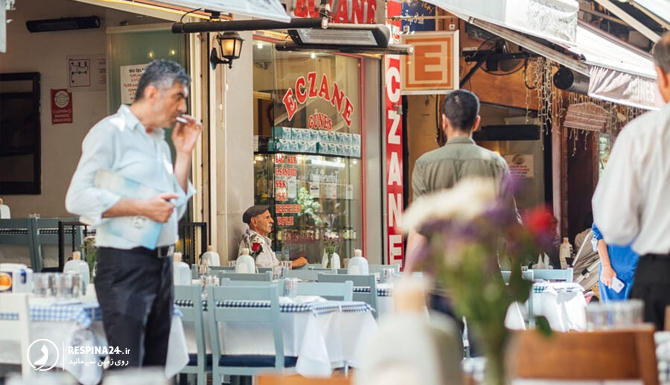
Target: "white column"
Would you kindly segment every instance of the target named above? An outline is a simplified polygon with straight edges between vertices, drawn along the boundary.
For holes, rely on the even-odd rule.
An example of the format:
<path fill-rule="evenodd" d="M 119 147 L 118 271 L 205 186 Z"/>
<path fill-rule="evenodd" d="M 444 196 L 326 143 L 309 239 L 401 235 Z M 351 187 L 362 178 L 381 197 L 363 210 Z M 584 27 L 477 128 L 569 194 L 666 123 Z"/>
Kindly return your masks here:
<path fill-rule="evenodd" d="M 241 57 L 233 62 L 233 68 L 229 69 L 227 65 L 218 65 L 214 72 L 211 97 L 214 102 L 212 110 L 212 131 L 210 150 L 212 155 L 211 166 L 211 184 L 212 236 L 213 242 L 222 259 L 222 263 L 236 258 L 239 240 L 246 227 L 241 218 L 244 211 L 253 204 L 254 181 L 253 158 L 253 73 L 252 50 L 253 39 L 251 32 L 239 33 L 244 40 Z"/>

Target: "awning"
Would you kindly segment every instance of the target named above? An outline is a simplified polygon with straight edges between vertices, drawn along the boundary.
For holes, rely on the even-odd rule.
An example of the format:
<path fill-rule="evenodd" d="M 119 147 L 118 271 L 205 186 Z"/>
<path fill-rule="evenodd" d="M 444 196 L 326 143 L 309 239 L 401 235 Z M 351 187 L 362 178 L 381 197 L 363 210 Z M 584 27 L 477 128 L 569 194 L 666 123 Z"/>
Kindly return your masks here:
<path fill-rule="evenodd" d="M 543 38 L 550 41 L 570 44 L 575 42 L 579 7 L 577 0 L 430 0 L 424 0 L 424 2 L 432 4 L 454 14 L 460 14 L 488 22 L 517 31 Z"/>
<path fill-rule="evenodd" d="M 189 11 L 198 9 L 245 16 L 262 19 L 272 20 L 289 23 L 290 19 L 279 0 L 75 0 L 80 2 L 131 12 L 147 14 L 153 17 L 163 18 L 169 20 L 179 20 L 183 14 Z M 198 16 L 196 13 L 190 16 Z"/>
<path fill-rule="evenodd" d="M 665 28 L 668 28 L 668 25 L 670 25 L 670 0 L 630 0 L 630 3 L 637 8 L 641 8 L 645 11 L 651 13 L 650 17 L 656 18 L 661 23 L 665 23 Z"/>
<path fill-rule="evenodd" d="M 653 109 L 660 107 L 662 102 L 658 93 L 654 65 L 650 55 L 611 36 L 581 21 L 577 28 L 576 45 L 571 47 L 565 46 L 571 51 L 582 56 L 589 69 L 589 96 L 600 99 L 640 108 Z"/>
<path fill-rule="evenodd" d="M 160 0 L 159 2 L 195 9 L 199 8 L 243 15 L 251 17 L 278 21 L 289 22 L 290 18 L 287 14 L 279 0 L 246 0 L 242 1 L 238 0 Z"/>
<path fill-rule="evenodd" d="M 650 55 L 580 21 L 574 20 L 575 33 L 571 41 L 562 41 L 558 44 L 582 57 L 582 60 L 577 60 L 550 47 L 546 42 L 530 39 L 527 35 L 533 36 L 556 42 L 556 38 L 550 39 L 546 38 L 547 31 L 552 29 L 546 29 L 540 32 L 533 32 L 514 23 L 509 19 L 504 22 L 500 20 L 492 21 L 489 13 L 488 21 L 473 15 L 486 13 L 483 3 L 487 0 L 428 0 L 427 2 L 441 7 L 468 22 L 489 32 L 502 37 L 529 50 L 589 77 L 589 96 L 600 99 L 640 108 L 655 109 L 661 106 L 662 102 L 657 90 L 655 69 Z M 499 5 L 508 6 L 513 2 L 518 6 L 523 2 L 540 2 L 540 0 L 501 0 Z M 542 4 L 551 3 L 555 0 L 545 0 Z M 555 15 L 555 23 L 562 19 Z M 566 3 L 562 1 L 555 4 Z M 522 16 L 525 12 L 519 12 Z"/>

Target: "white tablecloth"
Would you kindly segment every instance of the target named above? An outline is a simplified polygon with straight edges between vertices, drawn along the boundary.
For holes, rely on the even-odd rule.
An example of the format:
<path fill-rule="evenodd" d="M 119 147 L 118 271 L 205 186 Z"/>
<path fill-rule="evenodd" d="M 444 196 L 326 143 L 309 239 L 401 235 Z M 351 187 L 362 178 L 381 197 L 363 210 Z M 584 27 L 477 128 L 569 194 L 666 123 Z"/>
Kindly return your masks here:
<path fill-rule="evenodd" d="M 57 347 L 59 355 L 56 367 L 69 371 L 82 385 L 94 385 L 100 382 L 103 370 L 97 354 L 70 354 L 75 348 L 96 347 L 108 347 L 101 320 L 101 313 L 97 302 L 84 302 L 65 304 L 56 304 L 52 301 L 46 301 L 42 299 L 30 298 L 31 321 L 30 336 L 32 341 L 43 339 L 51 341 Z M 166 369 L 166 377 L 172 377 L 182 369 L 188 362 L 188 355 L 182 322 L 178 314 L 174 314 L 172 321 Z M 0 353 L 0 363 L 20 364 L 20 349 L 18 343 L 4 342 Z M 40 349 L 30 349 L 32 363 L 41 357 Z M 47 367 L 55 361 L 55 357 L 51 357 Z M 0 317 L 5 316 L 12 316 L 5 313 L 0 313 Z"/>
<path fill-rule="evenodd" d="M 557 282 L 538 282 L 533 284 L 532 292 L 530 300 L 533 306 L 533 313 L 535 316 L 542 315 L 546 317 L 552 329 L 558 331 L 567 331 L 572 330 L 585 331 L 587 326 L 586 319 L 586 302 L 580 285 L 575 283 Z M 524 317 L 527 313 L 528 305 L 513 304 L 508 311 L 505 323 L 508 328 L 515 329 L 525 329 Z"/>
<path fill-rule="evenodd" d="M 357 365 L 361 348 L 377 329 L 377 324 L 369 310 L 362 312 L 351 312 L 337 311 L 321 312 L 309 310 L 293 311 L 282 305 L 281 317 L 285 356 L 297 356 L 296 373 L 309 377 L 319 376 L 324 377 L 330 376 L 333 368 L 345 362 L 352 366 Z M 253 354 L 262 355 L 274 355 L 274 345 L 271 327 L 264 325 L 254 325 L 236 322 L 220 325 L 219 330 L 222 341 L 223 353 L 231 355 Z M 186 324 L 185 330 L 189 352 L 193 353 L 197 352 L 193 329 Z M 325 301 L 319 303 L 319 306 L 354 304 L 365 305 L 358 302 Z M 205 313 L 205 327 L 207 350 L 210 354 L 209 331 L 207 313 Z"/>

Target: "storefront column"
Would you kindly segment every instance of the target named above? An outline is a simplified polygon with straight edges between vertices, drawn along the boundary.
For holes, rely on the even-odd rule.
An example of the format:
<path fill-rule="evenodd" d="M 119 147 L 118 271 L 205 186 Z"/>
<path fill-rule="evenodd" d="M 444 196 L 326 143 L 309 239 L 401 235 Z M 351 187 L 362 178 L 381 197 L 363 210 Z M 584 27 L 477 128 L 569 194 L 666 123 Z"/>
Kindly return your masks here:
<path fill-rule="evenodd" d="M 253 110 L 252 103 L 253 99 L 252 52 L 253 38 L 251 32 L 243 32 L 239 34 L 244 40 L 241 57 L 233 62 L 233 68 L 229 69 L 227 65 L 217 66 L 210 81 L 211 119 L 212 123 L 210 149 L 212 155 L 211 166 L 211 219 L 213 247 L 220 253 L 223 265 L 236 258 L 239 240 L 246 227 L 242 222 L 242 213 L 253 204 Z M 215 34 L 210 34 L 210 44 L 214 39 Z"/>

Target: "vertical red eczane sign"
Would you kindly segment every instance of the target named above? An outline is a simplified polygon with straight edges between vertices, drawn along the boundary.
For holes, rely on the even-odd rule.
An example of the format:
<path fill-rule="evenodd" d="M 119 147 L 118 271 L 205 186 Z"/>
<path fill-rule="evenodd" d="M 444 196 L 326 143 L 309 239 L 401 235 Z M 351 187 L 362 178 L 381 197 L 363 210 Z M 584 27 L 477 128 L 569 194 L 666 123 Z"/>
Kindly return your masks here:
<path fill-rule="evenodd" d="M 403 183 L 402 162 L 403 158 L 402 137 L 402 118 L 399 111 L 402 107 L 400 84 L 400 57 L 396 55 L 385 55 L 385 93 L 386 97 L 385 114 L 386 135 L 385 139 L 386 149 L 386 163 L 387 224 L 387 264 L 403 263 L 403 239 L 401 227 L 401 222 L 403 207 Z M 396 0 L 387 2 L 387 17 L 400 16 L 401 12 L 401 3 Z M 400 21 L 395 21 L 392 27 L 392 33 L 395 38 L 400 28 Z"/>

